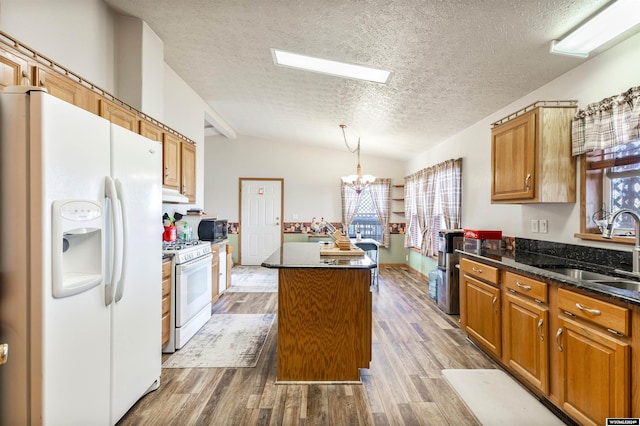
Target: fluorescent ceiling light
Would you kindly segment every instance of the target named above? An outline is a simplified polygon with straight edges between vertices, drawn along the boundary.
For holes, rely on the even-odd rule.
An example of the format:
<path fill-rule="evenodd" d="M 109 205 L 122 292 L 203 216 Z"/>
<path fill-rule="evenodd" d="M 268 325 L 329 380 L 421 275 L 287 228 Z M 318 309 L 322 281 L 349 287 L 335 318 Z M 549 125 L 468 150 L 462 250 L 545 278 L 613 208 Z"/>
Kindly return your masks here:
<path fill-rule="evenodd" d="M 271 48 L 276 65 L 290 67 L 315 72 L 337 76 L 362 80 L 386 84 L 391 74 L 389 71 L 351 64 L 307 56 Z"/>
<path fill-rule="evenodd" d="M 550 52 L 552 53 L 583 57 L 587 57 L 590 52 L 605 43 L 621 34 L 639 23 L 640 23 L 640 1 L 636 0 L 618 0 L 585 23 L 566 37 L 560 41 L 554 40 L 551 44 Z"/>

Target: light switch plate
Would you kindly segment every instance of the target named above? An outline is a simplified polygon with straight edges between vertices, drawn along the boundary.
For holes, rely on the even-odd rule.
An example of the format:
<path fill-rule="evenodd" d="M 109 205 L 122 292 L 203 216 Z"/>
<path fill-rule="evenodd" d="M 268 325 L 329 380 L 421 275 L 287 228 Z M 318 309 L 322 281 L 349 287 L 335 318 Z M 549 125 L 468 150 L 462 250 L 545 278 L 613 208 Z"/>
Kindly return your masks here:
<path fill-rule="evenodd" d="M 540 219 L 539 222 L 539 232 L 542 233 L 547 233 L 548 231 L 547 220 L 545 219 Z"/>
<path fill-rule="evenodd" d="M 538 233 L 539 231 L 539 225 L 538 220 L 534 219 L 532 219 L 531 222 L 531 232 L 534 233 Z"/>

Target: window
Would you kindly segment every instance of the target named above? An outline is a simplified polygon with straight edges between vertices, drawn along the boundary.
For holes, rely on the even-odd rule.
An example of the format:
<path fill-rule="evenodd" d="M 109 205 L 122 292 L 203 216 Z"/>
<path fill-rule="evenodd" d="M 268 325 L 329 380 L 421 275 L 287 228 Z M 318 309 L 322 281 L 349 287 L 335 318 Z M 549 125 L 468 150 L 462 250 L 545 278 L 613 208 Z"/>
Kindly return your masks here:
<path fill-rule="evenodd" d="M 584 155 L 582 178 L 586 185 L 582 192 L 585 200 L 585 226 L 581 228 L 581 232 L 597 234 L 601 233 L 603 222 L 607 220 L 611 214 L 618 210 L 626 208 L 636 211 L 640 211 L 640 140 L 627 144 L 590 152 Z M 634 220 L 627 215 L 622 215 L 617 218 L 615 230 L 617 235 L 632 235 L 634 231 Z"/>
<path fill-rule="evenodd" d="M 581 213 L 579 238 L 596 240 L 600 240 L 602 221 L 607 220 L 612 213 L 622 208 L 629 208 L 637 212 L 640 210 L 640 201 L 637 194 L 640 189 L 640 86 L 635 86 L 622 93 L 588 105 L 577 112 L 572 122 L 572 155 L 580 155 L 581 173 L 581 184 L 580 205 Z M 626 215 L 621 215 L 618 223 L 623 235 L 632 232 L 634 225 Z M 613 242 L 634 243 L 632 238 L 614 238 Z"/>
<path fill-rule="evenodd" d="M 344 228 L 350 237 L 355 237 L 358 230 L 362 233 L 362 237 L 369 238 L 373 238 L 380 242 L 380 247 L 389 247 L 389 221 L 391 202 L 391 179 L 385 178 L 376 178 L 374 182 L 369 184 L 361 193 L 357 193 L 351 186 L 342 182 L 341 185 L 342 207 L 342 223 Z"/>
<path fill-rule="evenodd" d="M 383 232 L 383 228 L 377 216 L 370 189 L 368 186 L 361 193 L 357 212 L 352 222 L 348 228 L 348 234 L 350 238 L 355 238 L 357 232 L 360 232 L 362 238 L 372 238 L 379 242 L 382 242 Z"/>

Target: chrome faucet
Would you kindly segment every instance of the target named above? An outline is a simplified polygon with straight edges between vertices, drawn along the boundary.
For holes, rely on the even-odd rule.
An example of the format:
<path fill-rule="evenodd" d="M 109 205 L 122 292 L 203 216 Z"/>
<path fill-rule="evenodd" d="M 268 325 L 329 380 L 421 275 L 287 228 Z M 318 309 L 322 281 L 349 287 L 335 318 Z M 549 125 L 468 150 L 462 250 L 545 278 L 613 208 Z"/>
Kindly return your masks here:
<path fill-rule="evenodd" d="M 640 274 L 640 215 L 634 211 L 629 209 L 622 209 L 617 211 L 610 217 L 604 230 L 602 233 L 602 237 L 608 239 L 612 238 L 614 227 L 614 223 L 618 216 L 625 213 L 632 217 L 635 222 L 635 246 L 633 250 L 633 274 Z"/>

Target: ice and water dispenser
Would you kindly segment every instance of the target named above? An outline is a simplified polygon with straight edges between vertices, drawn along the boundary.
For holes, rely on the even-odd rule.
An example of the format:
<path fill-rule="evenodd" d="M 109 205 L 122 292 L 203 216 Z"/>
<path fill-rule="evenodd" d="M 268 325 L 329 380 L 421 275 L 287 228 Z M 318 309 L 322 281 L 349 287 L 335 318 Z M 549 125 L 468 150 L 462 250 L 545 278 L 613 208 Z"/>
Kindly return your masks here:
<path fill-rule="evenodd" d="M 82 200 L 58 200 L 53 203 L 52 226 L 52 275 L 53 297 L 58 298 L 71 296 L 88 290 L 100 284 L 103 278 L 103 238 L 104 222 L 102 205 L 94 201 Z"/>

